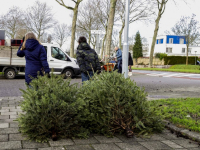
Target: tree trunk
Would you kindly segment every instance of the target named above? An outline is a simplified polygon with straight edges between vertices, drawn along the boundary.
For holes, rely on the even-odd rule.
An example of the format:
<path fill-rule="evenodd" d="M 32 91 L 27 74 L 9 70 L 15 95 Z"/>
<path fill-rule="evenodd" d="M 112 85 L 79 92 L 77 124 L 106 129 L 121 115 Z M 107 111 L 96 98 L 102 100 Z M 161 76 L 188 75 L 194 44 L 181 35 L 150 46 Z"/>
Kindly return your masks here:
<path fill-rule="evenodd" d="M 151 50 L 150 54 L 149 67 L 151 68 L 153 65 L 153 57 L 155 45 L 156 44 L 156 40 L 159 28 L 159 22 L 161 18 L 164 4 L 164 2 L 162 2 L 160 8 L 159 9 L 158 16 L 155 22 L 156 22 L 154 33 L 153 40 L 152 38 Z"/>
<path fill-rule="evenodd" d="M 186 65 L 188 65 L 188 54 L 189 44 L 185 45 L 187 46 L 186 57 Z"/>
<path fill-rule="evenodd" d="M 102 46 L 101 55 L 101 59 L 103 59 L 104 46 L 104 45 L 106 38 L 106 34 L 105 34 L 103 39 Z"/>
<path fill-rule="evenodd" d="M 106 64 L 108 61 L 108 59 L 110 55 L 111 44 L 112 38 L 112 34 L 114 22 L 115 10 L 117 0 L 110 0 L 110 9 L 108 23 L 108 28 L 106 33 L 107 37 L 106 40 L 106 44 L 105 59 Z"/>
<path fill-rule="evenodd" d="M 119 33 L 119 48 L 122 49 L 122 34 L 125 26 L 125 22 L 123 22 L 121 29 Z"/>
<path fill-rule="evenodd" d="M 74 57 L 74 46 L 75 38 L 76 24 L 78 12 L 78 9 L 79 3 L 77 2 L 74 8 L 73 12 L 74 12 L 73 16 L 72 27 L 71 42 L 70 49 L 70 57 Z"/>
<path fill-rule="evenodd" d="M 88 34 L 89 34 L 89 39 L 88 43 L 90 46 L 91 40 L 91 29 Z"/>

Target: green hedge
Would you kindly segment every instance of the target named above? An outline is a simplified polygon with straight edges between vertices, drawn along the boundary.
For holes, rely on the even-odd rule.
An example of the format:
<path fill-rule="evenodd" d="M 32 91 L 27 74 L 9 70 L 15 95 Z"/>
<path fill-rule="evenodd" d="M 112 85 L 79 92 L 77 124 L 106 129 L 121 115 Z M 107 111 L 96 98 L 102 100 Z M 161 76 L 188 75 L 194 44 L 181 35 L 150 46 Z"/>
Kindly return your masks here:
<path fill-rule="evenodd" d="M 166 56 L 168 57 L 164 57 L 165 66 L 166 65 L 171 65 L 182 64 L 186 64 L 186 56 Z M 193 56 L 189 57 L 188 58 L 188 64 L 193 65 L 195 65 L 195 57 Z M 198 58 L 199 57 L 196 57 L 196 61 Z"/>

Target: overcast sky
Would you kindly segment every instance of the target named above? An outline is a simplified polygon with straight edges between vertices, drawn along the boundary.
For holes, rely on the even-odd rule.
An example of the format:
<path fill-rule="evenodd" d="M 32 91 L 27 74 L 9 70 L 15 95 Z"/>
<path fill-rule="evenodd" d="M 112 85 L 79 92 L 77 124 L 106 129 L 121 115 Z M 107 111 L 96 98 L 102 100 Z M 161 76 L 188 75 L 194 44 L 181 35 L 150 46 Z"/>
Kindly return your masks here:
<path fill-rule="evenodd" d="M 184 3 L 183 0 L 176 0 L 178 3 L 176 5 L 171 1 L 173 0 L 169 0 L 168 4 L 167 5 L 166 10 L 160 21 L 159 35 L 165 34 L 164 33 L 164 31 L 169 30 L 170 32 L 171 27 L 173 27 L 176 22 L 182 17 L 180 16 L 190 16 L 194 13 L 196 15 L 196 19 L 200 22 L 200 0 L 187 0 L 187 4 Z M 51 6 L 55 17 L 60 23 L 64 23 L 71 24 L 71 19 L 69 15 L 72 11 L 69 10 L 61 6 L 54 0 L 38 0 L 41 2 L 47 2 L 48 5 Z M 155 24 L 153 21 L 152 23 L 147 25 L 143 23 L 139 22 L 135 22 L 130 25 L 129 35 L 135 35 L 136 31 L 140 31 L 142 37 L 144 37 L 148 38 L 153 36 L 154 28 Z M 13 6 L 17 6 L 23 9 L 24 10 L 29 6 L 34 5 L 32 4 L 36 1 L 34 0 L 0 0 L 0 15 L 5 13 Z M 70 0 L 63 0 L 68 4 L 74 4 L 69 2 L 71 2 L 71 0 Z"/>

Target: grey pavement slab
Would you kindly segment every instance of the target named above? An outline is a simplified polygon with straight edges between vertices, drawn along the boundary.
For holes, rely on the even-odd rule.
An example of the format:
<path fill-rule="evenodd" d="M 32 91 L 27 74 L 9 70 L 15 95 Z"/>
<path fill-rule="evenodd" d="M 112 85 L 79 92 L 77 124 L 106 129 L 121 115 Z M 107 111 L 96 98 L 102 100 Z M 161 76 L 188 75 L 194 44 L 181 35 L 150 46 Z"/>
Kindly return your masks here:
<path fill-rule="evenodd" d="M 183 140 L 173 140 L 171 141 L 185 148 L 197 148 L 198 146 L 198 144 L 197 143 L 190 140 L 185 139 Z"/>
<path fill-rule="evenodd" d="M 1 115 L 17 115 L 17 112 L 1 112 Z"/>
<path fill-rule="evenodd" d="M 122 140 L 120 140 L 120 139 L 116 137 L 110 138 L 103 136 L 93 136 L 101 143 L 113 143 L 122 142 Z"/>
<path fill-rule="evenodd" d="M 50 146 L 52 147 L 61 146 L 70 145 L 74 145 L 74 142 L 70 139 L 60 139 L 62 140 L 54 141 L 49 141 Z"/>
<path fill-rule="evenodd" d="M 88 145 L 75 145 L 73 146 L 65 146 L 66 150 L 94 150 L 94 148 L 92 146 Z"/>
<path fill-rule="evenodd" d="M 17 119 L 18 117 L 18 115 L 10 115 L 10 119 Z"/>
<path fill-rule="evenodd" d="M 15 141 L 26 140 L 26 137 L 23 137 L 22 134 L 9 134 L 9 141 Z"/>
<path fill-rule="evenodd" d="M 9 109 L 2 109 L 4 110 L 0 110 L 0 114 L 2 112 L 9 112 Z"/>
<path fill-rule="evenodd" d="M 167 150 L 171 150 L 172 148 L 165 144 L 160 142 L 161 141 L 150 141 L 146 142 L 138 142 L 145 147 L 150 150 L 162 150 L 160 149 L 165 150 L 163 149 Z"/>
<path fill-rule="evenodd" d="M 21 141 L 10 141 L 6 142 L 0 142 L 0 150 L 4 150 L 13 149 L 18 149 L 22 148 Z"/>
<path fill-rule="evenodd" d="M 0 129 L 0 134 L 6 134 L 19 133 L 19 128 L 2 128 L 4 129 Z"/>
<path fill-rule="evenodd" d="M 159 134 L 159 136 L 161 136 L 165 138 L 165 139 L 172 140 L 176 140 L 185 139 L 182 137 L 177 137 L 177 135 L 175 134 L 173 134 L 171 132 L 167 133 Z"/>
<path fill-rule="evenodd" d="M 182 148 L 183 148 L 183 147 L 169 140 L 165 140 L 167 141 L 163 141 L 161 142 L 167 145 L 172 148 L 178 148 L 176 149 L 180 148 L 178 149 Z"/>
<path fill-rule="evenodd" d="M 47 148 L 40 148 L 37 150 L 65 150 L 65 148 L 63 147 L 51 147 Z"/>
<path fill-rule="evenodd" d="M 8 128 L 9 127 L 9 123 L 0 123 L 0 128 Z"/>
<path fill-rule="evenodd" d="M 132 142 L 134 143 L 115 143 L 117 146 L 124 150 L 148 150 L 148 149 L 136 142 Z"/>
<path fill-rule="evenodd" d="M 8 134 L 4 134 L 6 135 L 0 135 L 0 142 L 4 142 L 8 141 Z"/>
<path fill-rule="evenodd" d="M 75 144 L 79 145 L 92 144 L 97 144 L 101 142 L 97 141 L 94 137 L 90 137 L 87 139 L 74 139 L 72 140 L 76 143 Z"/>
<path fill-rule="evenodd" d="M 10 124 L 10 128 L 18 128 L 19 126 L 18 122 L 11 122 L 13 123 L 8 123 Z"/>
<path fill-rule="evenodd" d="M 113 143 L 108 143 L 106 144 L 92 144 L 92 147 L 96 150 L 121 150 L 118 146 Z"/>
<path fill-rule="evenodd" d="M 155 134 L 153 135 L 152 135 L 148 138 L 143 138 L 144 140 L 149 141 L 156 141 L 167 140 L 163 137 L 158 135 L 159 134 Z"/>
<path fill-rule="evenodd" d="M 25 148 L 30 148 L 28 149 L 35 148 L 45 148 L 50 146 L 46 143 L 39 143 L 32 141 L 22 141 L 22 147 Z"/>
<path fill-rule="evenodd" d="M 0 115 L 0 119 L 9 119 L 9 115 Z"/>
<path fill-rule="evenodd" d="M 13 120 L 16 120 L 14 119 L 2 119 L 1 118 L 0 123 L 6 123 L 17 122 Z"/>
<path fill-rule="evenodd" d="M 133 142 L 144 141 L 146 140 L 138 137 L 135 137 L 135 136 L 131 138 L 128 138 L 124 135 L 115 135 L 115 136 L 124 142 Z"/>

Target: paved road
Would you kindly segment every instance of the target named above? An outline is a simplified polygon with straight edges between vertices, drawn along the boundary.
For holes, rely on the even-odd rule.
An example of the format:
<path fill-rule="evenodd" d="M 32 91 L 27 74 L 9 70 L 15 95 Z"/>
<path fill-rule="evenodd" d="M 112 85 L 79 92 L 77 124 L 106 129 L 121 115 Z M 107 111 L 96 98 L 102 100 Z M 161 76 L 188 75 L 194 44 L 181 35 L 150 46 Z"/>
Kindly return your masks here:
<path fill-rule="evenodd" d="M 148 93 L 148 98 L 151 99 L 169 98 L 188 97 L 200 97 L 199 93 L 200 91 L 200 74 L 179 73 L 169 72 L 147 71 L 145 71 L 133 70 L 133 74 L 130 78 L 136 82 L 138 86 L 143 87 L 145 87 L 145 91 Z M 21 96 L 21 91 L 18 89 L 25 89 L 24 78 L 24 76 L 20 76 L 13 80 L 0 79 L 0 97 Z M 76 78 L 72 80 L 72 83 L 81 83 L 81 78 L 82 77 L 78 76 Z"/>

